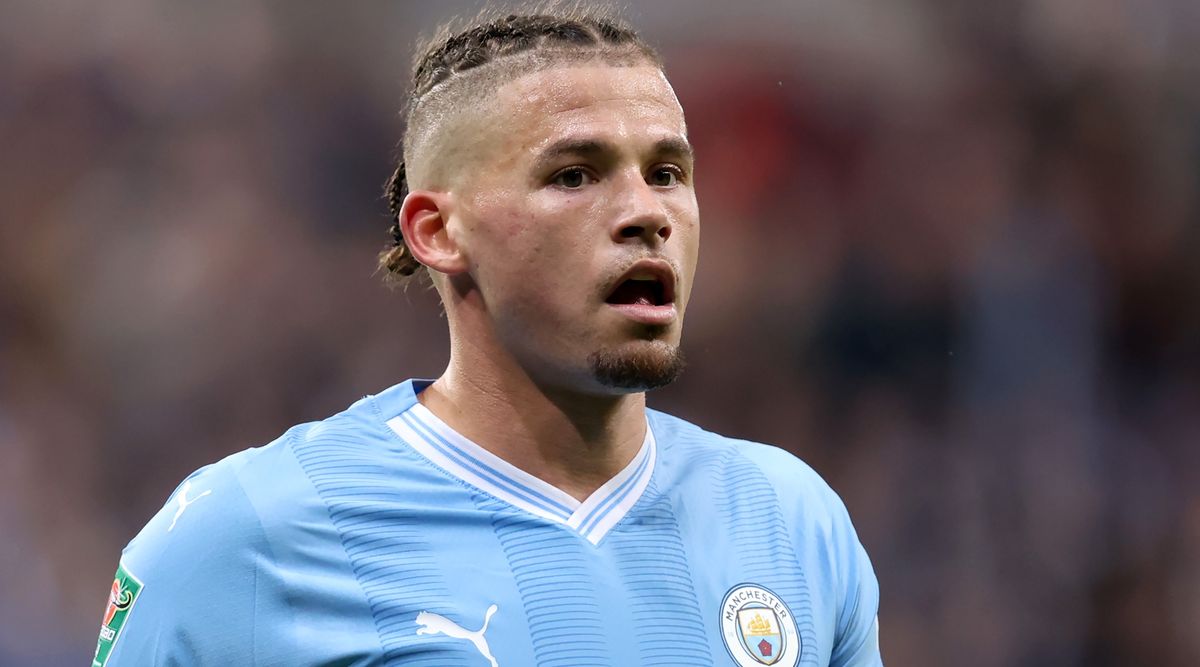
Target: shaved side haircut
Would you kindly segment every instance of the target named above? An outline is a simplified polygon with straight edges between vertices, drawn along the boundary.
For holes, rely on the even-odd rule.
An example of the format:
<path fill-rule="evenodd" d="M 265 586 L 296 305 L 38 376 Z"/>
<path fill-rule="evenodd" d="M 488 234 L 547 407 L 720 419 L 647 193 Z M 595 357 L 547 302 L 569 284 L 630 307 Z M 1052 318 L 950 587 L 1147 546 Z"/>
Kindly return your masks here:
<path fill-rule="evenodd" d="M 660 56 L 611 10 L 597 6 L 574 5 L 567 8 L 548 6 L 529 14 L 502 14 L 489 10 L 463 25 L 446 24 L 418 50 L 413 67 L 407 106 L 403 113 L 406 128 L 398 163 L 385 188 L 391 218 L 390 241 L 378 260 L 389 281 L 402 281 L 416 273 L 422 266 L 408 249 L 398 218 L 411 182 L 417 188 L 443 187 L 449 170 L 470 156 L 457 155 L 450 139 L 461 132 L 470 132 L 472 120 L 479 121 L 479 111 L 500 86 L 521 76 L 557 66 L 601 62 L 610 66 L 662 65 Z"/>

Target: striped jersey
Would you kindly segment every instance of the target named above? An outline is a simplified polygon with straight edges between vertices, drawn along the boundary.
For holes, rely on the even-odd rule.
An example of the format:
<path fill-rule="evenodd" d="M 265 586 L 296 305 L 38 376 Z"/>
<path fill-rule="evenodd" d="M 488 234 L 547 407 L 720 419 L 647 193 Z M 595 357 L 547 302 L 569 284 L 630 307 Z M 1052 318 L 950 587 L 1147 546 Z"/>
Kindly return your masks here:
<path fill-rule="evenodd" d="M 779 448 L 718 436 L 670 415 L 647 409 L 647 434 L 639 452 L 624 470 L 582 501 L 523 471 L 454 431 L 416 399 L 428 382 L 411 380 L 361 400 L 332 418 L 295 427 L 264 447 L 244 451 L 190 474 L 122 553 L 104 614 L 93 667 L 160 665 L 543 667 L 882 665 L 877 638 L 878 583 L 842 502 L 811 468 Z"/>

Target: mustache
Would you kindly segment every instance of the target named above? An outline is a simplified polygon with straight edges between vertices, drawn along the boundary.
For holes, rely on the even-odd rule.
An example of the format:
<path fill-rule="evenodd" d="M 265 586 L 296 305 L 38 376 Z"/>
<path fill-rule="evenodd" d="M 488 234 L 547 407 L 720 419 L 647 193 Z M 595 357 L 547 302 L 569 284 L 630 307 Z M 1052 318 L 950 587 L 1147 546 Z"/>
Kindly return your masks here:
<path fill-rule="evenodd" d="M 612 270 L 609 277 L 610 282 L 614 281 L 629 271 L 635 265 L 639 262 L 647 260 L 660 261 L 667 263 L 678 280 L 681 275 L 681 270 L 678 261 L 670 257 L 664 255 L 652 253 L 643 253 L 638 255 L 626 258 L 621 261 L 620 265 Z"/>

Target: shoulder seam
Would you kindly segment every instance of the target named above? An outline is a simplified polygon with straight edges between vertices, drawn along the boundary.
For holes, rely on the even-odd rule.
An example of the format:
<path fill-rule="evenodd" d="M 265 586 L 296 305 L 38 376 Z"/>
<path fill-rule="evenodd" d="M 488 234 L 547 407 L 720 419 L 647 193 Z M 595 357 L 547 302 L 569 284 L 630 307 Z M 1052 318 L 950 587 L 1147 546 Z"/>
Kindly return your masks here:
<path fill-rule="evenodd" d="M 278 560 L 270 541 L 267 536 L 267 532 L 264 524 L 256 506 L 252 500 L 241 478 L 241 468 L 233 468 L 231 465 L 231 472 L 233 479 L 237 486 L 239 491 L 245 499 L 247 504 L 253 513 L 253 516 L 259 532 L 262 535 L 263 541 L 269 553 L 272 563 L 277 563 Z M 290 444 L 290 434 L 285 432 L 285 437 L 287 437 L 289 446 L 288 450 L 291 451 Z"/>

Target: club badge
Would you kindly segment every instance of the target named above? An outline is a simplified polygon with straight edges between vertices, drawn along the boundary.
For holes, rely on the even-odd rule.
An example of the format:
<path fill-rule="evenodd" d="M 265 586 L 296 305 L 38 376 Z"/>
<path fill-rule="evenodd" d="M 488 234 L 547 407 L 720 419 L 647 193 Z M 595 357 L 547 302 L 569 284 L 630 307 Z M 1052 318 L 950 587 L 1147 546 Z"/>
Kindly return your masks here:
<path fill-rule="evenodd" d="M 779 665 L 785 667 L 796 667 L 801 653 L 801 644 L 795 620 L 788 608 L 781 598 L 766 588 L 752 584 L 740 584 L 729 591 L 722 602 L 720 625 L 726 647 L 739 667 L 755 667 L 759 665 Z"/>

